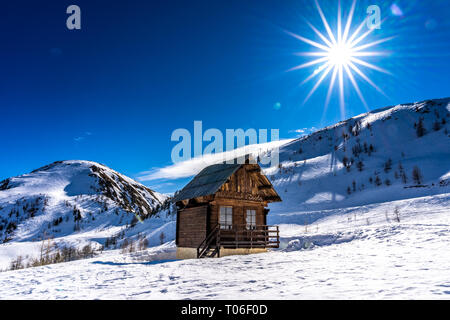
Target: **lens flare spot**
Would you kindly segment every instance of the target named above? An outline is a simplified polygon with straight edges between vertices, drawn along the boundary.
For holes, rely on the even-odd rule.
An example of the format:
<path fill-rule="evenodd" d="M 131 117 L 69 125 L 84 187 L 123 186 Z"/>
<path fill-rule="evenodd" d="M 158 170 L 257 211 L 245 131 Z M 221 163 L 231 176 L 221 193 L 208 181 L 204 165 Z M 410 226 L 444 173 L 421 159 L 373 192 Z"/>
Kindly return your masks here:
<path fill-rule="evenodd" d="M 281 108 L 281 103 L 280 102 L 276 102 L 273 106 L 274 109 L 276 110 L 280 110 Z"/>

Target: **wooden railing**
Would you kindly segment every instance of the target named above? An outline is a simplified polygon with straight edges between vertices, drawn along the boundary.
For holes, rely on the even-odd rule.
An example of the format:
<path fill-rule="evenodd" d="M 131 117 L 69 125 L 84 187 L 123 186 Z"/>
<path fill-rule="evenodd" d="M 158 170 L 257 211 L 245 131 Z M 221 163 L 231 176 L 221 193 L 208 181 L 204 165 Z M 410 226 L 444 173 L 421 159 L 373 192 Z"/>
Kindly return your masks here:
<path fill-rule="evenodd" d="M 227 248 L 231 249 L 236 248 L 245 248 L 249 249 L 260 248 L 278 248 L 280 243 L 279 236 L 279 226 L 259 225 L 254 226 L 242 225 L 223 225 L 217 224 L 213 229 L 197 248 L 197 258 L 208 257 L 213 257 L 217 254 L 220 257 L 220 248 Z"/>
<path fill-rule="evenodd" d="M 279 226 L 259 225 L 254 226 L 240 225 L 234 225 L 230 228 L 227 226 L 219 226 L 220 229 L 218 241 L 221 247 L 228 248 L 278 248 L 280 243 L 279 238 Z"/>

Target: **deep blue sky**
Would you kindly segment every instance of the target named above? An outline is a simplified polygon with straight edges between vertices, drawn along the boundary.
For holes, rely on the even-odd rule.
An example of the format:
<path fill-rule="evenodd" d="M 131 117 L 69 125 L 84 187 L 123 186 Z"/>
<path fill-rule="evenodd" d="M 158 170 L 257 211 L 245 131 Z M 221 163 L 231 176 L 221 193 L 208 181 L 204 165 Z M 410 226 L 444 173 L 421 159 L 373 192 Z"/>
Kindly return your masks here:
<path fill-rule="evenodd" d="M 323 118 L 323 108 L 329 80 L 325 82 L 305 105 L 301 103 L 315 82 L 298 86 L 314 69 L 284 72 L 290 68 L 305 62 L 305 57 L 294 56 L 294 52 L 310 50 L 309 46 L 285 34 L 284 29 L 320 41 L 305 23 L 304 16 L 320 29 L 324 30 L 312 0 L 228 0 L 88 1 L 2 1 L 0 17 L 0 94 L 1 136 L 0 179 L 25 173 L 56 160 L 81 159 L 101 162 L 131 177 L 136 177 L 139 172 L 171 164 L 170 153 L 175 143 L 170 141 L 171 132 L 178 127 L 192 130 L 194 120 L 202 120 L 205 129 L 210 128 L 280 128 L 281 139 L 295 137 L 294 129 L 326 126 L 341 120 L 338 103 L 338 94 L 334 94 L 327 112 Z M 396 39 L 373 48 L 392 51 L 392 56 L 367 60 L 392 71 L 394 78 L 368 69 L 365 73 L 386 91 L 388 100 L 362 81 L 358 82 L 371 109 L 407 102 L 450 96 L 450 2 L 446 0 L 409 1 L 358 0 L 353 26 L 363 19 L 368 5 L 377 4 L 382 8 L 382 18 L 388 19 L 367 40 L 372 41 L 395 34 Z M 365 108 L 347 82 L 346 99 L 346 118 L 365 112 Z M 66 8 L 71 4 L 80 5 L 82 13 L 82 30 L 66 29 Z M 321 4 L 334 29 L 337 0 L 320 0 Z M 403 15 L 393 15 L 390 6 L 394 3 L 402 10 Z M 348 12 L 351 1 L 341 0 L 344 13 Z M 158 191 L 174 191 L 167 187 Z M 147 182 L 151 187 L 159 182 Z M 273 108 L 278 102 L 281 108 Z"/>

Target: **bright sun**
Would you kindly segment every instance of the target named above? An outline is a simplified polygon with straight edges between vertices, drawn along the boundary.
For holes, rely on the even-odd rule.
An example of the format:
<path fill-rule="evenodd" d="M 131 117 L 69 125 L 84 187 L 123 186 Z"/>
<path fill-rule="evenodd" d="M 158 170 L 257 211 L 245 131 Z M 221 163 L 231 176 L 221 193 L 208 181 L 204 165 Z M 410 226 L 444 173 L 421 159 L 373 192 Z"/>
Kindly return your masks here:
<path fill-rule="evenodd" d="M 355 74 L 368 83 L 379 92 L 386 96 L 382 90 L 361 70 L 361 66 L 384 73 L 389 74 L 389 72 L 375 65 L 363 60 L 363 57 L 384 56 L 391 54 L 385 51 L 367 51 L 367 49 L 395 38 L 393 37 L 385 38 L 375 41 L 363 44 L 360 43 L 376 29 L 370 29 L 363 34 L 359 35 L 366 23 L 366 19 L 350 34 L 351 26 L 357 0 L 353 0 L 344 29 L 342 27 L 341 9 L 340 0 L 338 3 L 338 11 L 337 30 L 333 33 L 317 0 L 314 1 L 326 31 L 327 37 L 313 25 L 307 22 L 316 35 L 321 39 L 321 43 L 314 41 L 293 33 L 285 31 L 290 35 L 320 50 L 315 52 L 300 52 L 295 54 L 301 56 L 317 57 L 316 59 L 302 64 L 287 71 L 291 71 L 316 66 L 314 71 L 301 84 L 305 84 L 315 77 L 320 76 L 316 83 L 307 96 L 304 101 L 305 104 L 329 74 L 331 74 L 331 78 L 326 100 L 325 105 L 325 112 L 330 100 L 331 96 L 336 80 L 339 84 L 339 90 L 341 117 L 344 118 L 345 114 L 344 87 L 344 74 L 349 79 L 363 104 L 368 111 L 368 107 L 357 82 L 355 78 Z"/>
<path fill-rule="evenodd" d="M 353 56 L 353 52 L 352 48 L 349 44 L 345 43 L 339 43 L 337 44 L 332 46 L 329 51 L 327 56 L 331 65 L 336 66 L 342 66 L 347 65 L 350 63 Z"/>

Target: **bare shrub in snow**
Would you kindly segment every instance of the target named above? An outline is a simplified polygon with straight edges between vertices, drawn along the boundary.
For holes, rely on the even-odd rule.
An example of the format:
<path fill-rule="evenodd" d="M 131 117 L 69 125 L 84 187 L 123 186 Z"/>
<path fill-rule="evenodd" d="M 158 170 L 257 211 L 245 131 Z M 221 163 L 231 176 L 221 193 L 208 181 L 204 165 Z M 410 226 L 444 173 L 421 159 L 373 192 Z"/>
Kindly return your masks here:
<path fill-rule="evenodd" d="M 400 217 L 399 208 L 397 207 L 396 206 L 394 210 L 395 219 L 399 224 L 400 222 Z"/>
<path fill-rule="evenodd" d="M 144 250 L 148 248 L 149 243 L 147 238 L 144 238 L 140 240 L 139 243 L 139 250 Z"/>
<path fill-rule="evenodd" d="M 89 244 L 88 244 L 84 246 L 81 251 L 83 258 L 88 258 L 93 257 L 94 253 L 94 251 L 91 245 Z"/>
<path fill-rule="evenodd" d="M 133 240 L 130 240 L 128 250 L 129 253 L 131 253 L 135 252 L 135 245 Z"/>
<path fill-rule="evenodd" d="M 122 252 L 123 254 L 127 253 L 127 249 L 129 244 L 128 239 L 124 239 L 124 241 L 123 241 L 121 246 Z"/>
<path fill-rule="evenodd" d="M 24 267 L 23 261 L 23 257 L 19 255 L 19 256 L 11 261 L 10 266 L 10 270 L 16 270 L 23 269 Z"/>

